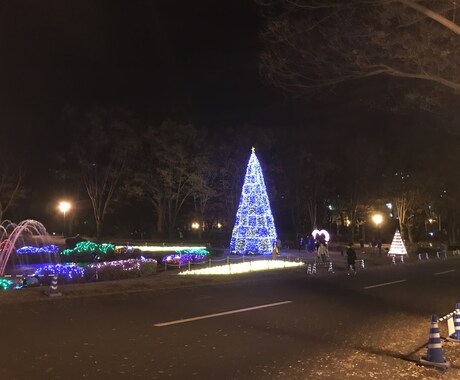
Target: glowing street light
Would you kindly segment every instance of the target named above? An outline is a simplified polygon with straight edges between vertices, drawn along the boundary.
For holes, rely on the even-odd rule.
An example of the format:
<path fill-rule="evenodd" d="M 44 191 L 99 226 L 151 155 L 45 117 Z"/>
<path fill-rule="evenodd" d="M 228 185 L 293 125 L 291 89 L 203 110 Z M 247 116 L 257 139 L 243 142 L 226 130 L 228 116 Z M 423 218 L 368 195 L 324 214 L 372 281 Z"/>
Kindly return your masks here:
<path fill-rule="evenodd" d="M 372 217 L 372 219 L 375 224 L 377 228 L 378 233 L 378 237 L 380 240 L 380 224 L 382 223 L 383 219 L 382 215 L 380 214 L 374 214 Z"/>
<path fill-rule="evenodd" d="M 66 201 L 61 201 L 60 203 L 59 201 L 58 207 L 59 211 L 63 213 L 63 236 L 65 236 L 66 224 L 66 214 L 71 208 L 71 203 Z"/>
<path fill-rule="evenodd" d="M 372 219 L 374 223 L 375 223 L 378 228 L 381 223 L 382 223 L 383 219 L 382 215 L 378 214 L 374 214 L 376 215 L 373 215 Z"/>
<path fill-rule="evenodd" d="M 192 228 L 197 230 L 198 229 L 200 228 L 200 224 L 197 222 L 193 222 L 191 225 Z"/>

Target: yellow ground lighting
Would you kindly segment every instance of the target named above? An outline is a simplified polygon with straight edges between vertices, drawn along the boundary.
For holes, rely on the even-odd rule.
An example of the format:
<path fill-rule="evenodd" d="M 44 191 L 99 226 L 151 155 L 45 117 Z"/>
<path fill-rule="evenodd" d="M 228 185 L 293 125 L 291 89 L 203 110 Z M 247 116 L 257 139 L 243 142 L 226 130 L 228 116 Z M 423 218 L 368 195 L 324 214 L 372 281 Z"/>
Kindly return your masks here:
<path fill-rule="evenodd" d="M 283 268 L 287 268 L 298 267 L 304 265 L 302 262 L 296 262 L 276 260 L 258 260 L 256 261 L 248 261 L 243 263 L 239 263 L 192 270 L 187 270 L 179 273 L 179 275 L 224 275 L 245 273 L 257 271 L 278 269 Z"/>
<path fill-rule="evenodd" d="M 114 247 L 117 249 L 125 248 L 127 247 L 130 249 L 139 249 L 140 251 L 153 252 L 169 252 L 181 250 L 203 249 L 207 249 L 206 248 L 205 246 L 154 246 L 128 246 L 124 245 L 122 246 L 121 245 Z"/>

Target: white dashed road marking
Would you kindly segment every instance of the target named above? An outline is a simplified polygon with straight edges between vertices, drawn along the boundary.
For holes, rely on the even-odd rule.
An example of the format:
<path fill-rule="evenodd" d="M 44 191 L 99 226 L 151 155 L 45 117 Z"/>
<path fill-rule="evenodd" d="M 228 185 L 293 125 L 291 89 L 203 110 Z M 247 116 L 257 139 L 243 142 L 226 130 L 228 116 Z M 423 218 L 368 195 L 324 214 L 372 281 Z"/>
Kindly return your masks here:
<path fill-rule="evenodd" d="M 232 314 L 245 312 L 259 309 L 277 306 L 290 303 L 294 301 L 285 301 L 281 302 L 269 304 L 234 310 L 201 316 L 173 321 L 155 324 L 154 326 L 158 327 L 162 327 L 171 325 L 190 322 L 198 320 L 212 318 Z"/>

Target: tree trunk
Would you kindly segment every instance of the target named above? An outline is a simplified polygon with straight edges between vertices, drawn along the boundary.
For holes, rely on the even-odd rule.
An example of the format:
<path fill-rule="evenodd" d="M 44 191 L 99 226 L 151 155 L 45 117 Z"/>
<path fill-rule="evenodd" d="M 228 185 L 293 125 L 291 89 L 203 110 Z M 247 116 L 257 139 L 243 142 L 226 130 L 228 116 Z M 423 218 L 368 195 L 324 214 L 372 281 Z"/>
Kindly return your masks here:
<path fill-rule="evenodd" d="M 410 244 L 414 243 L 413 242 L 413 226 L 411 225 L 412 226 L 407 226 L 407 236 Z"/>

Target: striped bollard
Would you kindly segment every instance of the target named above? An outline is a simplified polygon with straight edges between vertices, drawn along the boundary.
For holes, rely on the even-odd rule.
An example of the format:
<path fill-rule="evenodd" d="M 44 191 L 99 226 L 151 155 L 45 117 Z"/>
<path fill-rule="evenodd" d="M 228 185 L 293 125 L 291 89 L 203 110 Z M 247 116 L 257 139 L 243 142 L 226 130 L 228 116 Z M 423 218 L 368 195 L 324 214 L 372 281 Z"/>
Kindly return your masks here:
<path fill-rule="evenodd" d="M 454 315 L 454 322 L 455 332 L 447 338 L 447 340 L 455 342 L 460 342 L 460 303 L 457 303 L 456 305 L 456 309 Z"/>
<path fill-rule="evenodd" d="M 450 367 L 450 363 L 445 361 L 444 355 L 442 347 L 439 329 L 438 323 L 438 319 L 436 315 L 432 315 L 428 345 L 427 354 L 426 356 L 420 359 L 420 364 L 428 366 L 433 366 L 446 369 Z"/>
<path fill-rule="evenodd" d="M 421 255 L 421 253 L 419 253 L 418 256 L 418 260 L 422 260 Z"/>
<path fill-rule="evenodd" d="M 308 264 L 306 273 L 308 274 L 306 275 L 311 275 L 312 273 L 312 271 L 311 264 Z"/>
<path fill-rule="evenodd" d="M 364 269 L 365 269 L 365 263 L 363 258 L 361 261 L 361 268 Z"/>
<path fill-rule="evenodd" d="M 428 259 L 429 261 L 429 255 L 427 251 L 425 255 L 427 261 Z"/>
<path fill-rule="evenodd" d="M 392 264 L 394 264 L 395 266 L 396 262 L 394 254 L 392 257 Z"/>
<path fill-rule="evenodd" d="M 402 255 L 401 254 L 400 259 L 401 264 L 404 264 L 404 256 Z"/>
<path fill-rule="evenodd" d="M 58 291 L 58 277 L 55 273 L 52 277 L 52 279 L 50 287 L 48 291 L 45 291 L 45 294 L 52 297 L 55 296 L 59 296 L 63 295 Z"/>
<path fill-rule="evenodd" d="M 437 259 L 440 259 L 440 252 L 437 252 Z"/>
<path fill-rule="evenodd" d="M 315 275 L 316 273 L 316 263 L 314 263 L 312 269 L 312 274 Z"/>
<path fill-rule="evenodd" d="M 332 261 L 329 262 L 328 273 L 334 273 L 333 268 L 333 266 Z"/>

